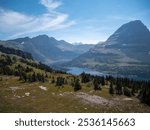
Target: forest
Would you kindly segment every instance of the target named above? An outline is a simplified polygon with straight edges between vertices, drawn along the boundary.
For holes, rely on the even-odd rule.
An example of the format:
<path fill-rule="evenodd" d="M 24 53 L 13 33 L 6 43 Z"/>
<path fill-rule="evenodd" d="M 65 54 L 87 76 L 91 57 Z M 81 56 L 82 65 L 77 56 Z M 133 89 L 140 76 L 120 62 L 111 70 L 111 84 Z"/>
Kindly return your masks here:
<path fill-rule="evenodd" d="M 141 102 L 150 106 L 150 81 L 137 81 L 132 79 L 109 76 L 99 76 L 87 74 L 83 72 L 83 73 L 78 76 L 71 75 L 66 73 L 66 72 L 54 70 L 48 66 L 41 63 L 34 62 L 31 58 L 32 57 L 25 57 L 29 59 L 21 58 L 22 57 L 18 58 L 16 56 L 12 56 L 3 54 L 1 54 L 0 59 L 0 69 L 1 81 L 2 79 L 2 75 L 17 76 L 19 81 L 26 82 L 43 82 L 41 83 L 48 82 L 49 77 L 51 79 L 51 83 L 55 86 L 59 88 L 62 87 L 62 88 L 67 84 L 69 84 L 69 80 L 67 77 L 71 76 L 71 80 L 70 85 L 73 89 L 75 92 L 81 90 L 82 88 L 82 84 L 91 83 L 93 83 L 88 87 L 93 88 L 94 91 L 103 91 L 103 86 L 108 86 L 108 91 L 110 95 L 124 95 L 128 97 L 134 97 L 138 98 Z M 51 74 L 58 74 L 59 76 L 51 76 Z M 66 75 L 68 76 L 60 76 L 62 74 Z M 41 70 L 43 71 L 38 71 Z"/>

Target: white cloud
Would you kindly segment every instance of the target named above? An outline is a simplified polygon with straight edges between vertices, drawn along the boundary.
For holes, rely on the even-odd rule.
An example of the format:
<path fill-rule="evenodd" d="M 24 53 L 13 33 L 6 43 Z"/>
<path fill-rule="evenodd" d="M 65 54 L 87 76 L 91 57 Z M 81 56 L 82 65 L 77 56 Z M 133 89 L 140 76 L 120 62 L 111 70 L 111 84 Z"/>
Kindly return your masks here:
<path fill-rule="evenodd" d="M 43 5 L 50 11 L 55 9 L 61 5 L 63 4 L 59 1 L 53 0 L 42 0 L 39 2 Z"/>
<path fill-rule="evenodd" d="M 5 34 L 10 36 L 10 38 L 16 37 L 18 36 L 30 34 L 32 33 L 43 32 L 59 29 L 66 28 L 71 26 L 76 23 L 73 21 L 68 21 L 68 15 L 56 11 L 55 9 L 61 5 L 62 3 L 58 2 L 60 1 L 52 0 L 42 0 L 39 2 L 49 10 L 45 13 L 41 15 L 37 16 L 32 16 L 26 15 L 22 13 L 10 10 L 2 9 L 0 9 L 0 33 Z"/>

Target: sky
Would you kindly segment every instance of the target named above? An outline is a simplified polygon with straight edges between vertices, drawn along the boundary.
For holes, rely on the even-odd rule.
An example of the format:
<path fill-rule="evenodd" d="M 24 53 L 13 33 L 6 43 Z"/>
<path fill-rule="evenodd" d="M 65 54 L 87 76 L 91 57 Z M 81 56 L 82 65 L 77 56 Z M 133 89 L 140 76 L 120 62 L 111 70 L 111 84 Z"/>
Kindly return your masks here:
<path fill-rule="evenodd" d="M 101 41 L 104 41 L 122 25 L 128 22 L 135 20 L 140 20 L 150 29 L 150 0 L 0 0 L 0 39 L 2 40 L 11 39 L 28 36 L 31 37 L 44 34 L 48 35 L 50 37 L 54 37 L 59 40 L 63 40 L 67 41 L 71 43 L 78 42 L 95 44 Z"/>

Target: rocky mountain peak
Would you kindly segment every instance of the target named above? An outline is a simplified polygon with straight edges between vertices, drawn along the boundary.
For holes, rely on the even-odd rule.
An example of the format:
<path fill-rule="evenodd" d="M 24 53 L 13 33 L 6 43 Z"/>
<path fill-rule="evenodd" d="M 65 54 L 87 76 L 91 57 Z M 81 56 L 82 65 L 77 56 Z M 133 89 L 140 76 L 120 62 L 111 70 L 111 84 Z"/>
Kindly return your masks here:
<path fill-rule="evenodd" d="M 139 20 L 134 20 L 136 21 L 132 21 L 123 25 L 116 31 L 115 32 L 115 33 L 110 36 L 106 42 L 115 42 L 113 41 L 117 42 L 115 41 L 120 42 L 125 42 L 127 44 L 133 42 L 131 43 L 138 41 L 136 42 L 141 42 L 146 41 L 150 39 L 150 32 L 146 26 Z"/>

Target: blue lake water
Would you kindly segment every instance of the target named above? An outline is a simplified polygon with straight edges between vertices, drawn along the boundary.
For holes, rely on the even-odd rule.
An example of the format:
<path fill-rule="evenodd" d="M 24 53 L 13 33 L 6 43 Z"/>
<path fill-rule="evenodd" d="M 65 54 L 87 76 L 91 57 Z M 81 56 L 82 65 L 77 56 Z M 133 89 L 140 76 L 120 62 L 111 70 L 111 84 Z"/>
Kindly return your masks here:
<path fill-rule="evenodd" d="M 111 74 L 107 74 L 102 72 L 95 71 L 87 68 L 73 67 L 68 67 L 67 69 L 69 70 L 66 72 L 74 75 L 79 75 L 84 72 L 88 74 L 102 76 L 106 76 Z M 125 77 L 136 80 L 148 80 L 146 81 L 150 80 L 150 77 L 146 77 L 134 75 L 125 76 L 121 75 L 114 75 L 114 74 L 111 76 L 116 77 Z"/>
<path fill-rule="evenodd" d="M 106 75 L 108 74 L 101 73 L 97 71 L 96 71 L 86 68 L 73 67 L 69 67 L 68 69 L 67 67 L 68 71 L 67 72 L 74 75 L 79 75 L 84 72 L 88 74 L 102 76 Z"/>

